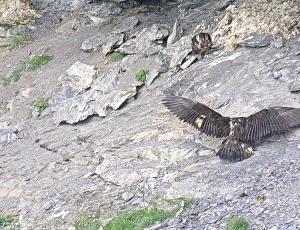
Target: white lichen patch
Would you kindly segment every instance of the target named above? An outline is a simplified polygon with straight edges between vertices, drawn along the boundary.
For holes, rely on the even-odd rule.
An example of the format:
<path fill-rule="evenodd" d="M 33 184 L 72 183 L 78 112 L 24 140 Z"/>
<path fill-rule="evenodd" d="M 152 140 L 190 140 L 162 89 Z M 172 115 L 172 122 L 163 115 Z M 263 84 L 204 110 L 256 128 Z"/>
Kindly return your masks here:
<path fill-rule="evenodd" d="M 255 0 L 257 1 L 242 5 L 239 7 L 229 9 L 231 10 L 226 11 L 223 17 L 219 22 L 215 32 L 214 36 L 219 36 L 219 43 L 225 46 L 226 51 L 235 49 L 240 40 L 253 34 L 264 33 L 277 34 L 275 33 L 281 32 L 286 39 L 290 38 L 294 34 L 298 33 L 297 26 L 300 21 L 300 4 L 295 0 Z"/>
<path fill-rule="evenodd" d="M 24 0 L 0 0 L 0 24 L 22 25 L 31 23 L 34 19 L 40 17 L 40 16 L 31 6 L 28 1 Z"/>

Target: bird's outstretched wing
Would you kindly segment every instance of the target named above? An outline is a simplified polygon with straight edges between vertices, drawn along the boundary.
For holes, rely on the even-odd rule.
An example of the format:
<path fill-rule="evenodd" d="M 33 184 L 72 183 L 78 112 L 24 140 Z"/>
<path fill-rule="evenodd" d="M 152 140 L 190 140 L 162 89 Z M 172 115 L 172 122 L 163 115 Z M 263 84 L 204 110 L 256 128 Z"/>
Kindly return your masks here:
<path fill-rule="evenodd" d="M 163 104 L 174 114 L 181 120 L 188 123 L 192 125 L 198 129 L 202 132 L 210 136 L 217 137 L 221 137 L 228 136 L 230 131 L 230 118 L 224 117 L 218 113 L 206 106 L 202 104 L 186 98 L 177 96 L 166 96 L 163 100 Z"/>
<path fill-rule="evenodd" d="M 280 107 L 272 107 L 267 109 L 262 110 L 246 118 L 243 134 L 240 137 L 241 140 L 248 141 L 253 141 L 258 140 L 263 137 L 277 133 L 280 133 L 288 130 L 293 127 L 300 126 L 300 108 Z"/>

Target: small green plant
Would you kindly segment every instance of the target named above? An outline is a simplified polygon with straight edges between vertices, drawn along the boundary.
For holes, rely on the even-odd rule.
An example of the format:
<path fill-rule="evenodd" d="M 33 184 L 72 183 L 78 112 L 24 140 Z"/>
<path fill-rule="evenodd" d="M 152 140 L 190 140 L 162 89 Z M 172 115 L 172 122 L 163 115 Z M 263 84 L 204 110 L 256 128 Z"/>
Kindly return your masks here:
<path fill-rule="evenodd" d="M 49 106 L 48 99 L 41 99 L 37 101 L 35 105 L 35 107 L 37 111 L 38 112 L 40 113 L 44 110 Z"/>
<path fill-rule="evenodd" d="M 144 83 L 146 79 L 149 74 L 149 70 L 145 69 L 141 69 L 136 73 L 135 78 L 136 80 L 141 82 Z"/>
<path fill-rule="evenodd" d="M 2 216 L 4 215 L 0 215 L 0 229 L 3 230 L 13 230 L 14 228 L 14 223 L 13 225 L 14 219 L 14 218 L 8 215 Z"/>
<path fill-rule="evenodd" d="M 12 50 L 12 49 L 16 49 L 24 46 L 30 42 L 30 37 L 25 35 L 19 35 L 21 36 L 16 36 L 12 38 L 11 44 L 9 48 Z"/>
<path fill-rule="evenodd" d="M 110 56 L 110 60 L 114 62 L 116 62 L 122 60 L 126 55 L 122 53 L 117 52 L 113 52 Z"/>
<path fill-rule="evenodd" d="M 108 25 L 113 23 L 113 18 L 111 17 L 107 17 L 103 23 L 101 24 L 106 25 Z"/>
<path fill-rule="evenodd" d="M 52 59 L 53 58 L 52 56 L 42 55 L 40 56 L 35 56 L 26 61 L 19 67 L 12 71 L 10 75 L 9 76 L 5 78 L 1 78 L 1 83 L 3 86 L 7 86 L 12 82 L 17 82 L 20 78 L 21 76 L 23 71 L 33 71 L 39 68 L 43 65 L 45 65 L 49 63 Z"/>
<path fill-rule="evenodd" d="M 75 230 L 99 230 L 100 226 L 99 216 L 93 216 L 83 213 L 85 214 L 80 214 L 75 223 Z"/>
<path fill-rule="evenodd" d="M 249 225 L 247 221 L 244 218 L 240 217 L 231 217 L 226 220 L 227 222 L 227 230 L 247 230 L 249 229 Z"/>

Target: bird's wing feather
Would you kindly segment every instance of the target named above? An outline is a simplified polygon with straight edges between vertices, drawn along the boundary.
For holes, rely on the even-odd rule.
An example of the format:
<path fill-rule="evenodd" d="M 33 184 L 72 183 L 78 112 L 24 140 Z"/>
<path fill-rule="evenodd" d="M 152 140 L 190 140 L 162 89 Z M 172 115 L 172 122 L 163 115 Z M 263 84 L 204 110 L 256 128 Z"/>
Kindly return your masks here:
<path fill-rule="evenodd" d="M 300 126 L 300 108 L 280 107 L 272 107 L 267 109 L 262 110 L 246 118 L 245 126 L 244 131 L 240 138 L 245 141 L 253 141 L 258 140 L 263 137 L 269 135 L 286 131 L 293 127 Z"/>
<path fill-rule="evenodd" d="M 223 137 L 228 135 L 230 131 L 230 125 L 229 123 L 230 119 L 221 115 L 208 107 L 202 104 L 186 98 L 177 96 L 166 96 L 163 100 L 163 104 L 174 114 L 181 120 L 188 123 L 192 125 L 198 129 L 202 132 L 210 136 L 217 137 Z"/>

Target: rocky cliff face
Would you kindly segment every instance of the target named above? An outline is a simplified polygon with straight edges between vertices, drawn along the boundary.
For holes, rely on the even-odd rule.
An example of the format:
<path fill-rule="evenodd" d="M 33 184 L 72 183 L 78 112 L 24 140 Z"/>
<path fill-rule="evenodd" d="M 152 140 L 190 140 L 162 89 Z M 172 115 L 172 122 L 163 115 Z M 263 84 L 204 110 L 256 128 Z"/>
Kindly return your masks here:
<path fill-rule="evenodd" d="M 36 39 L 24 47 L 1 55 L 0 75 L 9 76 L 14 69 L 31 56 L 49 55 L 54 58 L 46 65 L 35 71 L 24 71 L 19 81 L 12 83 L 8 86 L 1 86 L 0 129 L 1 152 L 0 181 L 0 213 L 16 215 L 21 229 L 74 229 L 75 218 L 82 212 L 99 213 L 103 224 L 119 214 L 150 205 L 159 195 L 162 199 L 191 198 L 193 203 L 185 212 L 157 225 L 154 229 L 226 229 L 226 217 L 241 216 L 247 219 L 252 229 L 300 229 L 299 199 L 300 177 L 300 130 L 269 138 L 257 145 L 253 157 L 238 163 L 223 162 L 215 155 L 215 150 L 223 141 L 202 135 L 196 130 L 180 122 L 161 105 L 162 94 L 182 95 L 203 102 L 226 116 L 246 116 L 270 106 L 287 106 L 300 107 L 300 85 L 299 68 L 300 64 L 299 9 L 296 1 L 269 1 L 274 5 L 269 17 L 260 10 L 266 2 L 230 1 L 210 1 L 166 1 L 162 4 L 134 4 L 129 7 L 123 1 L 92 3 L 83 2 L 84 6 L 65 17 L 49 31 L 41 33 L 38 26 L 35 31 Z M 191 54 L 191 36 L 200 31 L 209 32 L 213 35 L 214 46 L 201 61 Z M 41 111 L 36 102 L 42 98 L 47 98 L 50 106 Z M 263 24 L 259 26 L 248 18 L 262 17 Z M 48 1 L 34 1 L 38 4 L 55 4 Z M 283 19 L 280 13 L 281 8 L 287 13 Z M 78 1 L 66 1 L 73 5 Z M 268 24 L 268 19 L 276 23 Z"/>

